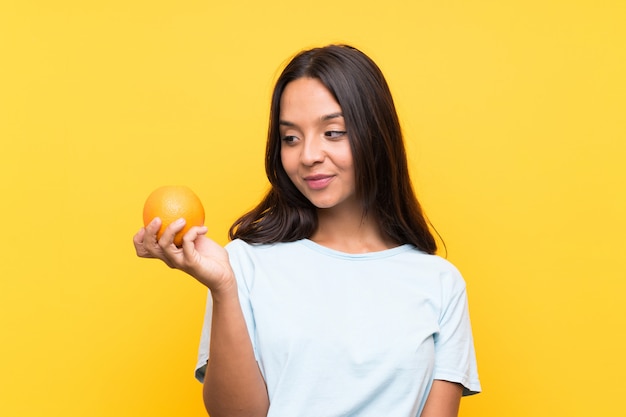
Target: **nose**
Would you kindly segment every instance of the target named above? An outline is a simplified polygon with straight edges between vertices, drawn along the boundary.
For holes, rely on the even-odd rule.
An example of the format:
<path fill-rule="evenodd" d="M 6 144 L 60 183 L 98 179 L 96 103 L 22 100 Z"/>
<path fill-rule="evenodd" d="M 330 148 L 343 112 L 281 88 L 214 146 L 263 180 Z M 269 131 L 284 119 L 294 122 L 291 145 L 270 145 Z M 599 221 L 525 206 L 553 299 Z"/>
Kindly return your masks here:
<path fill-rule="evenodd" d="M 304 139 L 304 141 L 300 157 L 303 164 L 307 166 L 311 166 L 323 161 L 325 157 L 325 152 L 323 148 L 323 144 L 322 140 L 313 136 L 309 136 Z"/>

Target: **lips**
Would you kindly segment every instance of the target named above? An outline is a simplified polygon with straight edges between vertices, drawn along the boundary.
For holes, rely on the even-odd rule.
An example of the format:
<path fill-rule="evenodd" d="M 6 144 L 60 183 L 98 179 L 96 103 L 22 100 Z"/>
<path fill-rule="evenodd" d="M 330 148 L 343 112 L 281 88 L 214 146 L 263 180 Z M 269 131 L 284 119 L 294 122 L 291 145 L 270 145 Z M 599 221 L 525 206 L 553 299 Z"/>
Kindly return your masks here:
<path fill-rule="evenodd" d="M 312 175 L 304 178 L 305 181 L 309 187 L 314 190 L 324 189 L 332 180 L 335 176 L 325 175 Z"/>

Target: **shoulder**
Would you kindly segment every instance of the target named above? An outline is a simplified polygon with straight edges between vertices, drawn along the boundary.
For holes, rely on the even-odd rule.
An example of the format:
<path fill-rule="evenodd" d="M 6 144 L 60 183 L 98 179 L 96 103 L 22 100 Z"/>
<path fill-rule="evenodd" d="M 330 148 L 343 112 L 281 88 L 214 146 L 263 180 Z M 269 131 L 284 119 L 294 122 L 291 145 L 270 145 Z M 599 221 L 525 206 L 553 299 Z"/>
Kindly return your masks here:
<path fill-rule="evenodd" d="M 297 242 L 285 242 L 265 244 L 252 244 L 239 239 L 234 239 L 225 246 L 229 257 L 229 262 L 239 283 L 250 289 L 254 287 L 256 282 L 264 277 L 278 275 L 280 271 L 288 270 L 291 268 L 298 268 L 307 257 L 303 252 L 302 245 Z"/>
<path fill-rule="evenodd" d="M 464 278 L 459 269 L 450 261 L 438 255 L 433 255 L 425 253 L 416 249 L 407 254 L 413 259 L 413 264 L 415 268 L 427 277 L 428 281 L 438 287 L 442 292 L 461 292 L 465 290 L 466 283 Z"/>
<path fill-rule="evenodd" d="M 434 272 L 445 274 L 456 275 L 460 276 L 461 275 L 458 268 L 449 260 L 438 255 L 428 254 L 417 249 L 411 245 L 413 250 L 407 251 L 407 256 L 411 257 L 415 262 L 419 263 L 421 267 L 432 270 Z"/>

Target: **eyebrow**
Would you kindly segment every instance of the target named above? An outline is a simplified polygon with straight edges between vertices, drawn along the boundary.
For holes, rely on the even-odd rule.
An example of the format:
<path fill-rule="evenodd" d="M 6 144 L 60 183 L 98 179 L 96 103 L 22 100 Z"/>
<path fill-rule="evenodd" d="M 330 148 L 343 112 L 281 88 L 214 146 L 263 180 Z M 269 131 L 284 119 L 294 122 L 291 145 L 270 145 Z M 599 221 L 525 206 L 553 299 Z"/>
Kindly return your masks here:
<path fill-rule="evenodd" d="M 336 118 L 343 118 L 343 114 L 340 112 L 335 112 L 337 113 L 332 113 L 321 117 L 322 122 L 323 121 L 327 121 Z"/>
<path fill-rule="evenodd" d="M 327 115 L 321 116 L 320 119 L 322 121 L 326 121 L 331 120 L 337 118 L 343 118 L 343 114 L 340 112 L 335 112 L 337 113 L 332 113 Z M 296 127 L 295 123 L 284 120 L 279 120 L 279 126 Z"/>

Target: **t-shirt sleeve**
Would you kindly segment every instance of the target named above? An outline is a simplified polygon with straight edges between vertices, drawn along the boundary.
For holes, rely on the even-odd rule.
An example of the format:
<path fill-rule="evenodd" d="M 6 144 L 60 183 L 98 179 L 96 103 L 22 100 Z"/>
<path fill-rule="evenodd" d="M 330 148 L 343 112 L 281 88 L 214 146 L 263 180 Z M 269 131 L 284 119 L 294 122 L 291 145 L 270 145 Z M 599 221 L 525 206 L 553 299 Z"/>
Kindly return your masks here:
<path fill-rule="evenodd" d="M 229 260 L 237 281 L 239 299 L 246 324 L 253 345 L 255 356 L 257 356 L 256 346 L 254 337 L 255 329 L 254 317 L 249 299 L 250 289 L 254 266 L 249 254 L 245 249 L 245 244 L 240 241 L 236 240 L 229 243 L 226 248 L 229 254 Z M 211 323 L 212 319 L 212 298 L 209 290 L 207 300 L 205 314 L 198 354 L 198 358 L 195 369 L 195 376 L 198 381 L 203 382 L 210 351 Z"/>
<path fill-rule="evenodd" d="M 478 376 L 474 343 L 469 314 L 468 301 L 465 282 L 458 271 L 454 268 L 444 273 L 442 277 L 442 307 L 439 322 L 439 332 L 434 336 L 435 348 L 435 360 L 434 379 L 448 381 L 462 384 L 464 388 L 463 392 L 464 396 L 475 394 L 481 391 L 481 387 Z"/>

